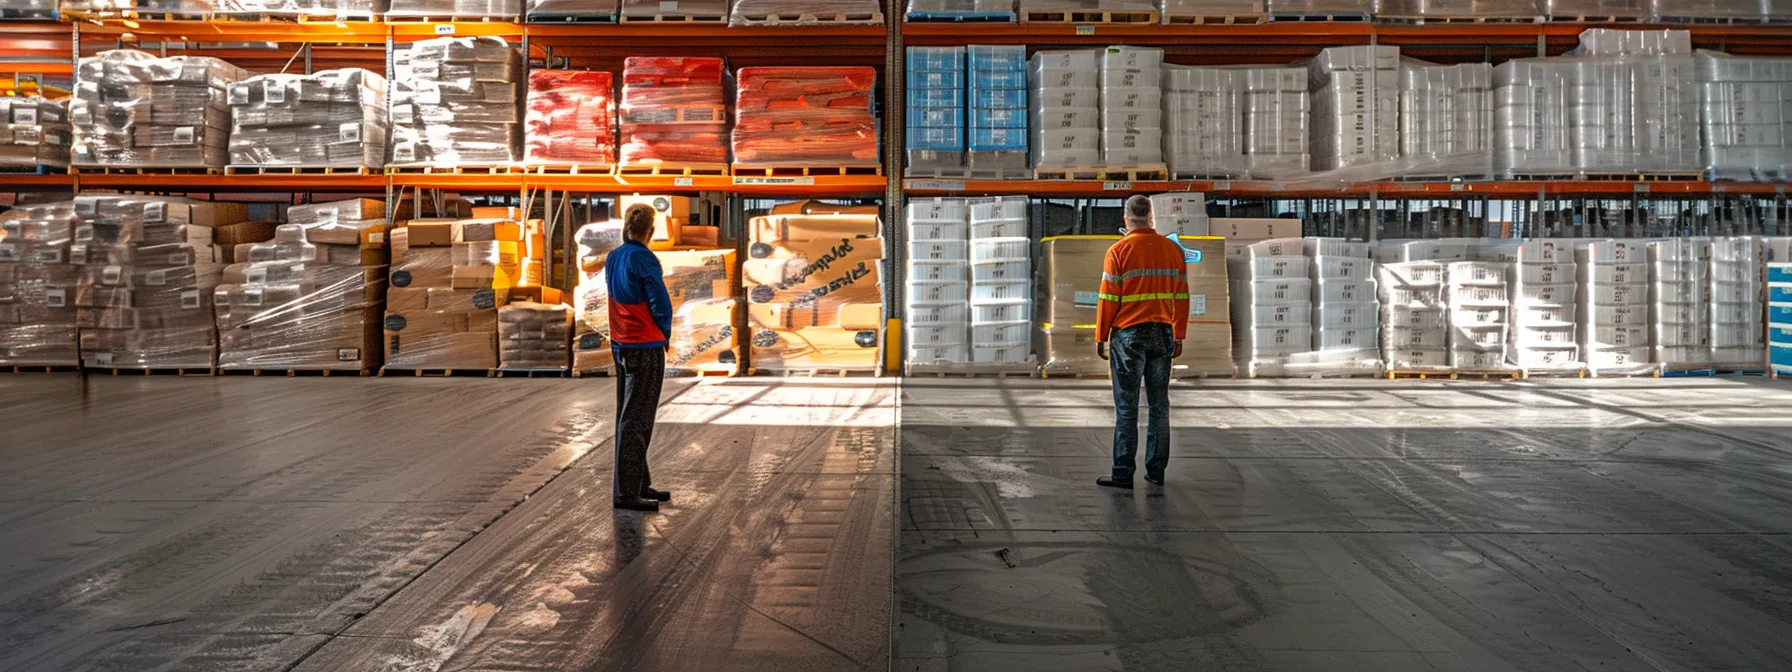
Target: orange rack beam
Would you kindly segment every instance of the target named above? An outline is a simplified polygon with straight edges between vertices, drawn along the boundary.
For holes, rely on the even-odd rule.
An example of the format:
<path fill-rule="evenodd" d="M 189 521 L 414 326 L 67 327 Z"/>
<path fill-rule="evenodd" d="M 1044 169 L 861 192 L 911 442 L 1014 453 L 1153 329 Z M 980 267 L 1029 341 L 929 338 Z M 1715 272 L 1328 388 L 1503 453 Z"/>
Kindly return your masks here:
<path fill-rule="evenodd" d="M 904 181 L 904 192 L 911 196 L 1028 195 L 1046 198 L 1118 198 L 1137 193 L 1192 191 L 1239 197 L 1342 198 L 1375 196 L 1385 198 L 1456 198 L 1465 197 L 1526 198 L 1540 195 L 1581 196 L 1646 194 L 1655 195 L 1745 194 L 1766 195 L 1785 194 L 1786 185 L 1749 183 L 1592 181 L 1411 182 L 1382 182 L 1335 186 L 1296 182 L 1234 181 L 1150 181 L 1116 182 L 1066 180 L 1017 180 L 1003 181 L 908 179 Z"/>
<path fill-rule="evenodd" d="M 81 188 L 99 188 L 164 191 L 214 192 L 219 191 L 303 191 L 326 192 L 374 192 L 387 190 L 386 176 L 381 174 L 338 174 L 330 175 L 308 174 L 208 175 L 153 173 L 152 174 L 77 172 L 76 178 Z"/>

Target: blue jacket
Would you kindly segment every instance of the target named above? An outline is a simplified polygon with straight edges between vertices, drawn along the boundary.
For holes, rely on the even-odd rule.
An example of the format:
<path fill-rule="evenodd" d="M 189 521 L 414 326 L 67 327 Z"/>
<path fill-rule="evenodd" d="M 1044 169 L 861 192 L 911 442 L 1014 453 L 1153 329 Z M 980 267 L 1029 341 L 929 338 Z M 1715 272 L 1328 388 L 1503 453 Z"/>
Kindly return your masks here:
<path fill-rule="evenodd" d="M 609 296 L 608 307 L 610 338 L 614 349 L 663 348 L 668 344 L 673 311 L 660 262 L 650 249 L 640 242 L 629 240 L 608 254 L 604 268 Z"/>

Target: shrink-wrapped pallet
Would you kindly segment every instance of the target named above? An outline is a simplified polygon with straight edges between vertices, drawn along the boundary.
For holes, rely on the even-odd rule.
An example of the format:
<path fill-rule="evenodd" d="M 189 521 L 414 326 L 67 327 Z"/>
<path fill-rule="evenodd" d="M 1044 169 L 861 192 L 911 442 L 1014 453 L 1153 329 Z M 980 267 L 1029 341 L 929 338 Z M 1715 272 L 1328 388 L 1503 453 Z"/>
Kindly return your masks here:
<path fill-rule="evenodd" d="M 0 15 L 9 18 L 35 18 L 56 19 L 59 3 L 55 0 L 0 0 Z"/>
<path fill-rule="evenodd" d="M 1014 20 L 1016 0 L 907 0 L 907 18 L 911 21 L 956 20 L 976 19 L 985 20 Z"/>
<path fill-rule="evenodd" d="M 907 52 L 905 130 L 905 169 L 910 176 L 963 176 L 967 125 L 965 47 L 908 47 Z"/>
<path fill-rule="evenodd" d="M 525 19 L 532 22 L 577 19 L 589 20 L 596 19 L 613 19 L 619 14 L 619 0 L 528 0 L 526 6 Z"/>
<path fill-rule="evenodd" d="M 882 23 L 882 4 L 874 0 L 735 0 L 730 15 L 730 25 L 774 25 L 844 23 Z"/>
<path fill-rule="evenodd" d="M 1540 58 L 1509 61 L 1494 68 L 1494 168 L 1501 176 L 1509 178 L 1527 176 L 1564 176 L 1576 173 L 1575 158 L 1571 137 L 1569 99 L 1575 76 L 1573 60 L 1564 58 Z"/>
<path fill-rule="evenodd" d="M 1232 17 L 1260 17 L 1267 12 L 1265 0 L 1162 0 L 1160 4 L 1163 22 L 1167 24 L 1185 23 L 1177 19 Z"/>
<path fill-rule="evenodd" d="M 1709 334 L 1713 367 L 1724 370 L 1751 370 L 1759 367 L 1766 356 L 1763 323 L 1764 306 L 1762 281 L 1766 251 L 1760 238 L 1739 236 L 1714 238 L 1709 244 L 1707 275 L 1711 281 L 1707 291 Z"/>
<path fill-rule="evenodd" d="M 1101 162 L 1100 83 L 1099 51 L 1093 50 L 1036 52 L 1032 57 L 1029 76 L 1030 98 L 1031 164 L 1037 170 L 1075 170 L 1097 168 Z"/>
<path fill-rule="evenodd" d="M 1417 61 L 1406 61 L 1400 65 L 1399 133 L 1402 175 L 1413 177 L 1485 177 L 1493 173 L 1493 104 L 1492 67 L 1487 64 L 1434 65 Z"/>
<path fill-rule="evenodd" d="M 265 167 L 289 166 L 293 167 L 376 168 L 384 166 L 389 131 L 385 78 L 363 69 L 327 70 L 310 75 L 258 75 L 230 85 L 228 93 L 232 121 L 229 142 L 229 164 L 236 166 Z"/>
<path fill-rule="evenodd" d="M 1651 264 L 1646 246 L 1640 241 L 1618 240 L 1594 240 L 1576 243 L 1576 303 L 1581 352 L 1590 376 L 1645 373 L 1656 368 L 1650 348 L 1653 315 L 1650 298 Z M 1557 298 L 1532 292 L 1541 299 Z"/>
<path fill-rule="evenodd" d="M 1566 21 L 1598 21 L 1603 20 L 1644 21 L 1652 17 L 1652 0 L 1541 0 L 1543 14 L 1552 19 Z"/>
<path fill-rule="evenodd" d="M 1028 232 L 1028 199 L 1023 196 L 971 200 L 968 205 L 969 239 L 969 260 L 972 270 L 969 289 L 970 362 L 981 367 L 1034 369 L 1031 353 L 1031 323 L 1034 307 L 1034 287 L 1030 236 Z"/>
<path fill-rule="evenodd" d="M 1710 51 L 1700 51 L 1696 58 L 1701 92 L 1702 148 L 1706 173 L 1714 179 L 1773 181 L 1792 179 L 1792 59 L 1778 58 L 1738 57 Z"/>
<path fill-rule="evenodd" d="M 1240 84 L 1245 72 L 1235 69 L 1193 67 L 1165 65 L 1162 74 L 1164 157 L 1169 171 L 1174 179 L 1243 177 L 1248 174 L 1249 160 L 1245 152 L 1245 99 Z"/>
<path fill-rule="evenodd" d="M 1539 0 L 1376 0 L 1376 16 L 1385 18 L 1412 19 L 1473 18 L 1478 19 L 1533 19 L 1542 15 Z"/>
<path fill-rule="evenodd" d="M 572 364 L 574 372 L 607 372 L 614 363 L 608 324 L 608 291 L 604 265 L 608 254 L 623 243 L 622 222 L 605 220 L 581 226 L 576 233 L 578 273 L 573 298 L 575 318 L 572 352 Z"/>
<path fill-rule="evenodd" d="M 624 23 L 632 20 L 649 21 L 668 19 L 710 22 L 726 21 L 729 16 L 729 4 L 727 0 L 620 0 L 620 14 Z"/>
<path fill-rule="evenodd" d="M 354 210 L 358 201 L 291 208 L 288 223 L 277 228 L 271 241 L 247 244 L 246 261 L 226 268 L 227 283 L 218 285 L 214 292 L 219 340 L 218 366 L 222 369 L 328 370 L 370 370 L 378 366 L 386 278 L 385 219 L 363 218 Z"/>
<path fill-rule="evenodd" d="M 868 67 L 743 67 L 737 72 L 736 119 L 731 138 L 735 165 L 754 167 L 872 167 L 879 163 L 878 121 L 870 111 L 877 71 Z"/>
<path fill-rule="evenodd" d="M 395 166 L 468 167 L 508 165 L 518 160 L 517 139 L 519 115 L 518 86 L 523 68 L 520 52 L 498 37 L 446 37 L 420 41 L 394 50 L 393 58 L 395 75 L 390 88 L 392 136 L 390 164 Z"/>
<path fill-rule="evenodd" d="M 1376 267 L 1376 286 L 1381 312 L 1381 346 L 1383 359 L 1389 371 L 1435 371 L 1450 367 L 1449 345 L 1450 321 L 1445 284 L 1446 265 L 1429 259 L 1380 263 Z"/>
<path fill-rule="evenodd" d="M 1026 48 L 1020 45 L 974 45 L 967 48 L 967 158 L 968 177 L 972 179 L 1013 179 L 1030 177 L 1028 170 L 1029 107 L 1028 102 L 1029 75 Z"/>
<path fill-rule="evenodd" d="M 747 339 L 753 368 L 766 371 L 874 371 L 879 367 L 882 338 L 882 266 L 884 253 L 878 218 L 873 215 L 778 215 L 752 218 L 748 258 L 741 264 L 747 300 Z"/>
<path fill-rule="evenodd" d="M 904 290 L 905 339 L 905 363 L 910 371 L 959 369 L 971 361 L 969 310 L 971 268 L 966 257 L 969 245 L 968 202 L 964 199 L 911 199 L 906 208 L 907 239 L 910 249 Z M 1016 274 L 1015 279 L 1031 280 L 1029 275 Z"/>
<path fill-rule="evenodd" d="M 81 166 L 107 166 L 141 168 L 188 168 L 224 166 L 228 157 L 226 146 L 230 125 L 227 86 L 248 76 L 245 71 L 216 58 L 187 56 L 161 58 L 136 50 L 113 50 L 80 59 L 77 65 L 74 98 L 69 105 L 69 120 L 73 130 L 72 163 Z"/>
<path fill-rule="evenodd" d="M 0 97 L 0 167 L 11 169 L 34 167 L 65 167 L 69 164 L 72 133 L 67 117 L 68 99 L 49 100 L 39 96 Z"/>
<path fill-rule="evenodd" d="M 1101 146 L 1101 165 L 1108 169 L 1162 170 L 1163 166 L 1163 121 L 1162 90 L 1164 53 L 1163 49 L 1120 46 L 1105 48 L 1101 56 L 1100 98 Z"/>
<path fill-rule="evenodd" d="M 1510 263 L 1510 332 L 1507 354 L 1507 362 L 1527 371 L 1572 371 L 1581 368 L 1579 321 L 1581 316 L 1577 286 L 1579 273 L 1573 245 L 1569 241 L 1549 240 L 1530 240 L 1497 244 L 1497 261 Z"/>
<path fill-rule="evenodd" d="M 1373 11 L 1374 0 L 1267 0 L 1267 12 L 1273 16 L 1341 16 L 1360 19 L 1365 18 Z"/>
<path fill-rule="evenodd" d="M 391 0 L 385 16 L 432 19 L 515 19 L 522 14 L 522 0 Z"/>
<path fill-rule="evenodd" d="M 1667 370 L 1704 369 L 1712 363 L 1711 312 L 1706 294 L 1711 285 L 1710 240 L 1701 238 L 1678 238 L 1647 242 L 1649 269 L 1647 289 L 1651 333 L 1649 342 L 1653 353 L 1653 361 Z"/>
<path fill-rule="evenodd" d="M 1298 68 L 1247 68 L 1242 71 L 1245 119 L 1244 124 L 1244 144 L 1251 177 L 1261 179 L 1287 179 L 1307 174 L 1311 164 L 1309 126 L 1311 106 L 1306 70 Z"/>
<path fill-rule="evenodd" d="M 564 305 L 522 301 L 509 303 L 499 309 L 498 318 L 499 366 L 504 369 L 554 371 L 565 371 L 570 364 L 573 315 L 571 309 Z"/>
<path fill-rule="evenodd" d="M 597 168 L 613 166 L 616 162 L 616 114 L 613 76 L 607 72 L 559 70 L 532 70 L 529 75 L 524 128 L 525 163 L 534 166 Z"/>
<path fill-rule="evenodd" d="M 0 215 L 0 366 L 73 366 L 78 364 L 76 299 L 79 268 L 71 263 L 68 252 L 74 237 L 76 222 L 73 202 L 58 202 L 14 208 Z"/>
<path fill-rule="evenodd" d="M 1113 13 L 1133 13 L 1156 12 L 1157 4 L 1152 0 L 1018 0 L 1018 9 L 1021 14 L 1038 13 L 1046 15 L 1036 19 L 1048 21 L 1064 21 L 1062 14 Z"/>
<path fill-rule="evenodd" d="M 624 169 L 636 168 L 705 166 L 722 169 L 728 161 L 727 112 L 723 85 L 724 65 L 720 58 L 655 57 L 630 57 L 625 61 L 619 112 L 621 134 L 620 161 Z"/>
<path fill-rule="evenodd" d="M 218 0 L 216 8 L 217 13 L 234 14 L 249 14 L 273 16 L 299 16 L 323 19 L 368 19 L 385 14 L 388 4 L 385 0 Z"/>
<path fill-rule="evenodd" d="M 1339 171 L 1341 178 L 1350 181 L 1371 180 L 1391 176 L 1399 171 L 1401 90 L 1398 47 L 1381 46 L 1329 47 L 1307 64 L 1312 83 L 1312 168 L 1316 171 Z"/>

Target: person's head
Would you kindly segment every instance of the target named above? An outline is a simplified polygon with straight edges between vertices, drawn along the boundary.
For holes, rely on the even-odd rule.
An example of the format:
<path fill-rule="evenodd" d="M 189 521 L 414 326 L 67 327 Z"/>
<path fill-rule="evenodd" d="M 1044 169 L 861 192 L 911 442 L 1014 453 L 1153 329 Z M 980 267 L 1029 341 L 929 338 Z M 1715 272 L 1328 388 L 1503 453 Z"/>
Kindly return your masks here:
<path fill-rule="evenodd" d="M 1145 195 L 1133 195 L 1126 200 L 1124 208 L 1124 217 L 1125 227 L 1128 231 L 1151 228 L 1152 224 L 1152 208 L 1150 200 Z"/>
<path fill-rule="evenodd" d="M 624 235 L 627 240 L 646 243 L 650 240 L 654 225 L 654 212 L 649 206 L 642 204 L 637 204 L 632 206 L 626 211 L 624 219 Z"/>

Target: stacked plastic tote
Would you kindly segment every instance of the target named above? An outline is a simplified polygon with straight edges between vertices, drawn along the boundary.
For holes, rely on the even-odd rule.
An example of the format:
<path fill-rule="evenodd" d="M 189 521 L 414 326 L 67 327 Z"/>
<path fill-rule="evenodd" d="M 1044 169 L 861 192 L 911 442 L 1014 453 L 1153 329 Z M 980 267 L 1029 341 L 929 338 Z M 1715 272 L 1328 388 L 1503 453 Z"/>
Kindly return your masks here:
<path fill-rule="evenodd" d="M 967 82 L 969 93 L 967 163 L 971 179 L 1011 179 L 1028 177 L 1028 125 L 1030 114 L 1028 102 L 1029 73 L 1025 46 L 971 45 L 968 49 L 969 78 Z"/>
<path fill-rule="evenodd" d="M 1297 16 L 1307 16 L 1312 17 L 1342 15 L 1353 17 L 1367 17 L 1374 7 L 1374 0 L 1267 0 L 1267 10 L 1272 15 Z"/>
<path fill-rule="evenodd" d="M 392 0 L 385 16 L 438 19 L 513 18 L 519 17 L 522 12 L 522 0 Z"/>
<path fill-rule="evenodd" d="M 1750 22 L 1757 22 L 1768 18 L 1772 0 L 1765 0 L 1758 2 L 1737 2 L 1733 0 L 1654 0 L 1654 16 L 1659 21 L 1688 22 L 1705 22 L 1715 19 L 1723 19 Z"/>
<path fill-rule="evenodd" d="M 230 108 L 227 102 L 227 86 L 248 76 L 244 70 L 216 58 L 183 56 L 160 58 L 136 50 L 114 50 L 79 59 L 74 97 L 68 110 L 73 131 L 72 164 L 83 166 L 109 166 L 147 168 L 223 167 L 227 159 L 226 143 L 230 128 Z"/>
<path fill-rule="evenodd" d="M 728 161 L 727 117 L 723 84 L 724 66 L 720 58 L 632 57 L 625 60 L 619 118 L 621 133 L 620 160 L 623 168 L 695 167 L 722 170 Z"/>
<path fill-rule="evenodd" d="M 1491 66 L 1483 63 L 1444 66 L 1410 62 L 1400 67 L 1399 121 L 1400 154 L 1402 158 L 1401 173 L 1407 176 L 1426 177 L 1488 176 L 1493 173 L 1493 95 Z"/>
<path fill-rule="evenodd" d="M 1724 237 L 1711 240 L 1708 253 L 1709 301 L 1708 316 L 1713 367 L 1722 370 L 1756 370 L 1764 359 L 1762 281 L 1764 251 L 1760 240 L 1752 237 Z"/>
<path fill-rule="evenodd" d="M 391 156 L 392 165 L 442 167 L 506 165 L 517 160 L 518 88 L 522 70 L 521 53 L 499 37 L 446 37 L 417 42 L 393 52 L 394 74 L 390 91 L 393 132 Z"/>
<path fill-rule="evenodd" d="M 753 368 L 764 371 L 874 371 L 878 368 L 883 323 L 881 278 L 884 253 L 878 216 L 841 214 L 833 215 L 778 215 L 752 218 L 748 259 L 743 262 L 743 282 L 748 300 L 748 338 Z"/>
<path fill-rule="evenodd" d="M 224 269 L 224 282 L 214 292 L 219 340 L 218 367 L 224 369 L 327 370 L 370 370 L 379 366 L 381 324 L 387 272 L 384 207 L 380 201 L 360 200 L 291 207 L 288 212 L 289 223 L 277 227 L 271 241 L 243 244 L 238 262 Z"/>
<path fill-rule="evenodd" d="M 1043 51 L 1035 53 L 1031 61 L 1029 79 L 1031 90 L 1031 163 L 1037 171 L 1066 171 L 1095 169 L 1101 163 L 1100 80 L 1097 59 L 1098 52 L 1093 50 Z"/>
<path fill-rule="evenodd" d="M 1370 179 L 1391 175 L 1398 170 L 1396 163 L 1400 157 L 1400 48 L 1383 46 L 1357 46 L 1327 48 L 1308 64 L 1313 85 L 1312 168 L 1316 171 L 1349 169 Z"/>
<path fill-rule="evenodd" d="M 1153 227 L 1159 234 L 1185 236 L 1208 236 L 1211 232 L 1211 221 L 1207 213 L 1205 193 L 1197 192 L 1166 192 L 1150 196 Z"/>
<path fill-rule="evenodd" d="M 729 0 L 620 0 L 620 15 L 625 22 L 632 20 L 694 20 L 721 21 L 729 17 Z"/>
<path fill-rule="evenodd" d="M 1569 127 L 1569 94 L 1575 80 L 1575 68 L 1572 59 L 1514 59 L 1494 68 L 1495 101 L 1494 114 L 1494 167 L 1496 172 L 1506 178 L 1530 176 L 1568 176 L 1576 172 Z"/>
<path fill-rule="evenodd" d="M 1024 196 L 972 200 L 969 205 L 970 317 L 971 338 L 969 342 L 972 363 L 982 366 L 1031 368 L 1030 345 L 1034 281 L 1031 265 L 1031 243 L 1028 233 L 1027 200 Z"/>
<path fill-rule="evenodd" d="M 955 370 L 962 368 L 971 361 L 969 317 L 970 267 L 968 263 L 968 206 L 964 199 L 911 199 L 906 210 L 908 247 L 904 302 L 907 330 L 905 340 L 905 364 L 910 371 Z"/>
<path fill-rule="evenodd" d="M 1792 375 L 1792 238 L 1768 238 L 1767 245 L 1768 260 L 1766 264 L 1767 300 L 1768 357 L 1772 370 L 1779 376 Z"/>
<path fill-rule="evenodd" d="M 560 70 L 530 70 L 526 104 L 524 161 L 527 165 L 598 169 L 610 167 L 616 164 L 616 115 L 612 73 L 606 72 Z"/>
<path fill-rule="evenodd" d="M 215 256 L 212 235 L 214 227 L 245 220 L 245 209 L 238 204 L 203 203 L 171 198 L 108 195 L 79 197 L 75 200 L 76 232 L 69 259 L 80 268 L 76 299 L 81 355 L 86 366 L 100 368 L 212 369 L 217 350 L 212 291 L 219 285 L 224 267 Z"/>
<path fill-rule="evenodd" d="M 910 21 L 951 20 L 1002 20 L 1013 21 L 1015 17 L 1015 0 L 909 0 L 907 4 L 907 16 Z"/>
<path fill-rule="evenodd" d="M 1502 262 L 1476 261 L 1457 261 L 1447 264 L 1446 275 L 1450 327 L 1449 342 L 1449 366 L 1457 370 L 1474 371 L 1493 371 L 1508 368 L 1505 359 L 1510 333 L 1510 317 L 1512 305 L 1509 295 L 1511 264 Z"/>
<path fill-rule="evenodd" d="M 879 165 L 878 121 L 870 110 L 877 73 L 870 67 L 752 67 L 737 70 L 736 120 L 732 148 L 735 164 L 750 167 L 867 167 Z"/>
<path fill-rule="evenodd" d="M 1653 335 L 1649 342 L 1653 350 L 1653 361 L 1667 371 L 1705 368 L 1711 363 L 1709 307 L 1705 295 L 1710 269 L 1708 240 L 1683 238 L 1648 242 L 1648 259 L 1651 265 L 1648 281 L 1649 306 Z"/>
<path fill-rule="evenodd" d="M 75 366 L 78 362 L 76 318 L 79 269 L 68 257 L 75 232 L 74 205 L 68 201 L 16 208 L 0 214 L 0 366 Z"/>
<path fill-rule="evenodd" d="M 1300 68 L 1277 67 L 1273 68 L 1251 68 L 1242 70 L 1245 114 L 1244 131 L 1245 152 L 1251 176 L 1260 179 L 1282 179 L 1306 174 L 1311 164 L 1309 126 L 1311 104 L 1307 72 Z"/>
<path fill-rule="evenodd" d="M 1312 281 L 1312 352 L 1290 358 L 1290 372 L 1339 375 L 1380 373 L 1379 330 L 1379 307 L 1376 302 L 1373 265 L 1368 244 L 1329 238 L 1306 238 L 1303 251 L 1309 258 L 1309 274 Z"/>
<path fill-rule="evenodd" d="M 739 341 L 735 326 L 736 302 L 733 295 L 736 275 L 736 254 L 734 249 L 701 249 L 658 252 L 673 309 L 666 366 L 669 373 L 680 374 L 711 373 L 735 374 L 740 371 Z"/>
<path fill-rule="evenodd" d="M 1235 337 L 1233 347 L 1240 373 L 1248 377 L 1278 376 L 1287 374 L 1291 363 L 1298 354 L 1311 352 L 1313 341 L 1312 276 L 1303 238 L 1268 240 L 1233 249 L 1228 256 L 1229 273 L 1232 280 L 1231 306 Z"/>
<path fill-rule="evenodd" d="M 874 0 L 735 0 L 729 17 L 730 25 L 740 25 L 840 23 L 882 23 L 881 3 Z"/>
<path fill-rule="evenodd" d="M 1244 177 L 1248 172 L 1248 160 L 1245 154 L 1243 125 L 1247 116 L 1242 107 L 1244 100 L 1239 83 L 1245 76 L 1244 70 L 1164 65 L 1162 73 L 1164 157 L 1169 171 L 1176 179 Z"/>
<path fill-rule="evenodd" d="M 1715 179 L 1756 180 L 1768 181 L 1792 179 L 1792 59 L 1736 57 L 1709 51 L 1700 51 L 1696 58 L 1701 94 L 1704 165 L 1708 175 Z"/>
<path fill-rule="evenodd" d="M 962 176 L 965 162 L 966 80 L 965 47 L 909 47 L 907 55 L 907 74 L 905 126 L 906 170 L 909 176 Z"/>
<path fill-rule="evenodd" d="M 1398 261 L 1377 264 L 1377 289 L 1381 310 L 1383 360 L 1390 371 L 1423 371 L 1442 370 L 1450 366 L 1450 316 L 1445 297 L 1445 265 L 1435 261 Z"/>
<path fill-rule="evenodd" d="M 1689 34 L 1684 31 L 1631 31 L 1592 29 L 1583 33 L 1575 64 L 1576 75 L 1568 99 L 1576 169 L 1586 175 L 1645 173 L 1692 173 L 1700 171 L 1699 96 Z"/>
<path fill-rule="evenodd" d="M 1101 59 L 1101 140 L 1102 166 L 1109 169 L 1155 171 L 1164 170 L 1162 86 L 1164 53 L 1163 49 L 1116 46 L 1106 48 Z"/>
<path fill-rule="evenodd" d="M 1590 376 L 1645 373 L 1653 369 L 1650 347 L 1653 318 L 1650 299 L 1651 264 L 1645 243 L 1638 241 L 1596 240 L 1576 245 L 1575 256 L 1578 279 L 1576 293 L 1581 352 Z"/>
<path fill-rule="evenodd" d="M 67 116 L 67 99 L 51 101 L 39 96 L 0 97 L 0 166 L 12 168 L 45 166 L 50 167 L 64 167 L 68 165 L 72 135 Z"/>
<path fill-rule="evenodd" d="M 232 121 L 229 145 L 229 164 L 240 166 L 362 167 L 376 168 L 384 165 L 388 145 L 387 85 L 384 77 L 359 68 L 325 71 L 310 75 L 258 75 L 230 85 L 228 93 Z"/>
<path fill-rule="evenodd" d="M 1511 337 L 1507 360 L 1512 364 L 1527 371 L 1575 371 L 1581 366 L 1580 337 L 1577 327 L 1581 315 L 1576 290 L 1578 270 L 1573 247 L 1567 241 L 1533 240 L 1508 245 L 1502 259 L 1512 264 L 1511 285 Z"/>

